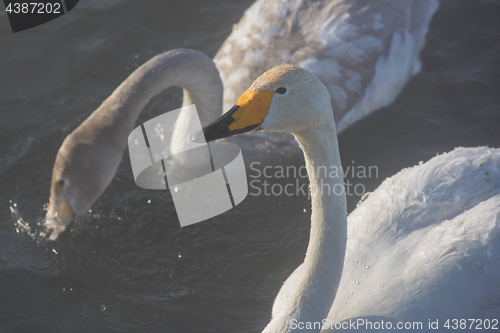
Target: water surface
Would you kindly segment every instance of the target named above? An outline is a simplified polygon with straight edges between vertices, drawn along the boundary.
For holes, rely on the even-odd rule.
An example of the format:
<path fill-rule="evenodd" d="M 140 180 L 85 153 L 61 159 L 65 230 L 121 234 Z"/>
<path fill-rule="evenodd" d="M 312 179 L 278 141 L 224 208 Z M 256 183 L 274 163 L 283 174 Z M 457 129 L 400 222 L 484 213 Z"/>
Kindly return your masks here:
<path fill-rule="evenodd" d="M 212 58 L 252 0 L 226 1 L 185 1 L 174 6 L 161 1 L 87 0 L 59 19 L 33 29 L 15 34 L 10 32 L 4 12 L 0 12 L 0 143 L 0 332 L 259 332 L 269 321 L 273 300 L 283 281 L 303 259 L 308 240 L 310 204 L 306 196 L 250 196 L 238 207 L 209 221 L 180 229 L 169 192 L 141 190 L 134 183 L 127 153 L 114 181 L 81 224 L 56 242 L 44 242 L 39 236 L 49 194 L 51 171 L 57 151 L 64 138 L 75 128 L 136 68 L 156 54 L 178 47 L 196 48 Z M 500 146 L 500 4 L 494 1 L 463 1 L 443 0 L 431 24 L 427 45 L 422 54 L 424 71 L 413 78 L 394 103 L 357 123 L 340 135 L 340 149 L 344 166 L 377 166 L 378 174 L 369 178 L 347 177 L 370 192 L 384 179 L 400 170 L 459 146 Z M 140 123 L 181 105 L 181 90 L 174 87 L 151 101 L 139 118 Z M 271 146 L 266 156 L 245 155 L 247 161 L 272 156 L 276 164 L 302 165 L 303 157 L 273 150 Z M 360 196 L 348 197 L 349 212 L 356 206 Z"/>

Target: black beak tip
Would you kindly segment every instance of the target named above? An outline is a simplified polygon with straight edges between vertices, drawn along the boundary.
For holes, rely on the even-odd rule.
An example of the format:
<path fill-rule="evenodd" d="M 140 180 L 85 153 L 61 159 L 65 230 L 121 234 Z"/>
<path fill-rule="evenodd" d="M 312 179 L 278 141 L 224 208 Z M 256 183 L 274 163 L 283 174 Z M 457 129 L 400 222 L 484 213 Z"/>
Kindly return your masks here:
<path fill-rule="evenodd" d="M 191 135 L 191 138 L 192 142 L 199 143 L 204 143 L 206 142 L 205 137 L 203 131 L 204 130 L 199 130 L 195 132 Z"/>

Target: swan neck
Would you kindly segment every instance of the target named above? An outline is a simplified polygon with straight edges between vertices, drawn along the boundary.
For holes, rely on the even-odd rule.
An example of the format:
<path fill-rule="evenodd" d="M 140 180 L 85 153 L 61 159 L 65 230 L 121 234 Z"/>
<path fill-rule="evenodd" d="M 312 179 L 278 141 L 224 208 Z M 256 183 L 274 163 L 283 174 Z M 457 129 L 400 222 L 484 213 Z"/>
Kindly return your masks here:
<path fill-rule="evenodd" d="M 334 123 L 332 117 L 331 124 L 325 124 L 318 128 L 294 134 L 304 153 L 306 165 L 310 181 L 312 208 L 310 237 L 305 259 L 300 272 L 297 295 L 296 304 L 292 305 L 296 310 L 292 310 L 292 318 L 304 322 L 320 322 L 326 318 L 335 298 L 342 274 L 347 240 L 347 216 L 345 191 L 337 138 Z"/>
<path fill-rule="evenodd" d="M 310 182 L 311 200 L 312 207 L 310 239 L 305 261 L 316 263 L 318 258 L 329 257 L 333 249 L 338 249 L 338 253 L 342 255 L 342 261 L 345 252 L 347 223 L 346 200 L 341 162 L 336 134 L 329 125 L 313 130 L 294 135 L 304 152 L 306 166 Z M 333 241 L 339 241 L 331 248 Z"/>
<path fill-rule="evenodd" d="M 222 113 L 222 83 L 218 72 L 211 59 L 198 52 L 189 50 L 180 50 L 167 53 L 154 57 L 136 70 L 112 93 L 94 113 L 92 117 L 96 118 L 108 125 L 116 136 L 117 145 L 123 150 L 126 146 L 128 136 L 133 129 L 138 116 L 150 99 L 172 86 L 179 86 L 183 88 L 184 96 L 184 105 L 196 104 L 200 119 L 204 123 L 214 120 Z"/>

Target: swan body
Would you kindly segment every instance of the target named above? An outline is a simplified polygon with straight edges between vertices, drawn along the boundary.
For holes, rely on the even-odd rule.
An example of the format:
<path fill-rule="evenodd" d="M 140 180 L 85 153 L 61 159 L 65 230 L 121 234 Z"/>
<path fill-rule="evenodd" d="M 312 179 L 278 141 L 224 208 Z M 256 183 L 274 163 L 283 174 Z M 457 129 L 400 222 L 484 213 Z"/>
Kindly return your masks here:
<path fill-rule="evenodd" d="M 400 322 L 422 322 L 423 327 L 414 330 L 428 330 L 429 321 L 440 320 L 438 331 L 448 331 L 444 326 L 446 319 L 498 319 L 500 310 L 500 149 L 480 148 L 458 148 L 449 153 L 437 156 L 426 163 L 405 169 L 384 181 L 347 219 L 345 194 L 323 189 L 343 185 L 342 175 L 332 178 L 318 171 L 323 166 L 341 168 L 334 120 L 331 114 L 330 97 L 326 88 L 314 74 L 297 66 L 282 65 L 265 72 L 240 98 L 232 109 L 215 122 L 203 128 L 205 139 L 210 141 L 240 133 L 245 129 L 259 129 L 270 132 L 291 131 L 303 150 L 311 188 L 312 207 L 310 239 L 304 262 L 287 280 L 275 300 L 271 321 L 263 332 L 315 332 L 353 328 L 341 324 L 359 320 L 390 323 L 392 330 Z M 373 331 L 373 327 L 360 326 L 354 330 Z"/>
<path fill-rule="evenodd" d="M 367 315 L 388 317 L 393 321 L 437 320 L 444 324 L 447 319 L 478 318 L 492 318 L 491 313 L 500 311 L 500 149 L 480 148 L 458 148 L 449 153 L 437 156 L 424 164 L 405 169 L 382 183 L 348 218 L 348 240 L 343 280 L 329 318 L 335 321 Z"/>
<path fill-rule="evenodd" d="M 429 23 L 438 6 L 437 0 L 387 0 L 379 1 L 355 0 L 257 0 L 246 12 L 219 50 L 214 59 L 220 73 L 224 87 L 224 109 L 228 110 L 234 102 L 252 83 L 254 78 L 273 66 L 285 63 L 296 64 L 316 74 L 329 91 L 338 132 L 375 110 L 392 103 L 411 76 L 420 71 L 419 53 L 423 48 Z"/>
<path fill-rule="evenodd" d="M 327 328 L 346 320 L 390 321 L 394 327 L 400 322 L 422 322 L 426 329 L 429 319 L 444 324 L 447 319 L 468 318 L 488 319 L 499 318 L 500 304 L 500 172 L 500 149 L 476 148 L 458 148 L 449 153 L 437 156 L 424 164 L 402 170 L 394 176 L 387 179 L 348 216 L 348 241 L 343 275 L 336 298 L 327 320 Z M 295 271 L 280 291 L 273 308 L 273 315 L 282 311 L 283 302 L 294 285 Z M 362 324 L 356 331 L 371 331 Z"/>

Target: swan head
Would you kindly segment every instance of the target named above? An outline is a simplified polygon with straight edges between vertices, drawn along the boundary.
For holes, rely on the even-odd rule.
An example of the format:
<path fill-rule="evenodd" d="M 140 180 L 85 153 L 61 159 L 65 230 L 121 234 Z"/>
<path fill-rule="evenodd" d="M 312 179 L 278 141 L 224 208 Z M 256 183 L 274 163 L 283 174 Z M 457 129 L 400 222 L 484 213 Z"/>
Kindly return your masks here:
<path fill-rule="evenodd" d="M 324 84 L 311 72 L 298 66 L 287 64 L 283 64 L 269 70 L 256 79 L 249 89 L 243 93 L 234 106 L 219 119 L 203 128 L 203 133 L 207 142 L 255 130 L 262 130 L 268 132 L 289 132 L 296 135 L 324 124 L 333 124 L 333 115 L 330 102 L 330 96 Z M 193 136 L 194 141 L 201 142 L 201 131 Z"/>
<path fill-rule="evenodd" d="M 85 214 L 104 191 L 111 181 L 121 160 L 121 154 L 98 140 L 90 139 L 92 136 L 78 128 L 65 139 L 58 152 L 55 162 L 52 175 L 49 204 L 44 224 L 50 240 L 55 240 L 73 222 L 77 222 Z"/>

